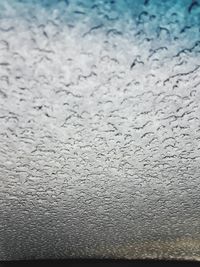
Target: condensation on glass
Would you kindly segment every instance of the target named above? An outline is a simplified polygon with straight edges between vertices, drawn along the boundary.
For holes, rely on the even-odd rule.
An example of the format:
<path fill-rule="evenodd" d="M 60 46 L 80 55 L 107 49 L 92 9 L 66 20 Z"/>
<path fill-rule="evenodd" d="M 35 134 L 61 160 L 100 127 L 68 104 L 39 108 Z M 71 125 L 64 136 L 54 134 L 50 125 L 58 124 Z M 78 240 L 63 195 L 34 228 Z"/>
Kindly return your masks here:
<path fill-rule="evenodd" d="M 133 259 L 134 258 L 200 259 L 200 75 L 200 2 L 188 0 L 118 0 L 86 0 L 52 1 L 0 0 L 0 7 L 0 260 L 84 257 Z"/>

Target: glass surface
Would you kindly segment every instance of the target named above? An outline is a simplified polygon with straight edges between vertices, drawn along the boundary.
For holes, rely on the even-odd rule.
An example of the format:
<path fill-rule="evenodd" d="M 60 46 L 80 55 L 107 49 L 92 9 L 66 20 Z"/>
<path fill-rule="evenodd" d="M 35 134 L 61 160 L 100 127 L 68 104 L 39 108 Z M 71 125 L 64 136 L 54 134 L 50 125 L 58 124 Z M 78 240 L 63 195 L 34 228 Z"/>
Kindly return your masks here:
<path fill-rule="evenodd" d="M 120 258 L 133 259 L 137 258 L 180 259 L 200 260 L 200 75 L 200 2 L 196 0 L 143 0 L 50 1 L 0 0 L 0 7 L 0 260 L 59 258 L 79 257 L 96 258 Z"/>

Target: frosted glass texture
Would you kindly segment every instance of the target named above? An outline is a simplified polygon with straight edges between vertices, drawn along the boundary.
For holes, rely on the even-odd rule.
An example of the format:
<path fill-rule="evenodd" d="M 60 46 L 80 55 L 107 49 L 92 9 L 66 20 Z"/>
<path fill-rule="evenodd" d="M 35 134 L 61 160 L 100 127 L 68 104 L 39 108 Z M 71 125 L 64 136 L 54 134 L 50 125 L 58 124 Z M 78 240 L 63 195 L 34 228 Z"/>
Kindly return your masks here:
<path fill-rule="evenodd" d="M 60 258 L 120 258 L 133 259 L 137 258 L 200 259 L 200 1 L 182 0 L 80 0 L 56 1 L 0 0 L 0 260 Z"/>

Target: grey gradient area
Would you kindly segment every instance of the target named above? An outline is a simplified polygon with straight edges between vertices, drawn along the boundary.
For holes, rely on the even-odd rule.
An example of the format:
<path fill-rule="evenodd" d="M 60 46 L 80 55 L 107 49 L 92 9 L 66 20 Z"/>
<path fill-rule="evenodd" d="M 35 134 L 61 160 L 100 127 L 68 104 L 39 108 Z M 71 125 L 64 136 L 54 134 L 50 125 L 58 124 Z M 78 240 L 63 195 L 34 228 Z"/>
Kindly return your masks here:
<path fill-rule="evenodd" d="M 36 1 L 0 0 L 0 260 L 71 258 L 151 258 L 200 259 L 200 1 L 170 1 L 136 0 L 102 1 Z"/>

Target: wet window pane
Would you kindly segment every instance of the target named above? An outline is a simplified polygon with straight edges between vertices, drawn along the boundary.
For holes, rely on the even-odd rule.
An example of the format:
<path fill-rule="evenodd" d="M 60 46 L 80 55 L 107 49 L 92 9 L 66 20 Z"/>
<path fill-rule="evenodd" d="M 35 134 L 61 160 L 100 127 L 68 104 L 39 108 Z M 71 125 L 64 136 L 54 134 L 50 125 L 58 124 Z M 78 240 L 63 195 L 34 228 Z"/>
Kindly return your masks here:
<path fill-rule="evenodd" d="M 200 254 L 200 113 L 200 2 L 188 0 L 109 0 L 59 0 L 50 1 L 0 0 L 0 222 L 0 260 L 80 257 L 141 259 L 145 258 L 192 259 L 199 260 Z"/>

